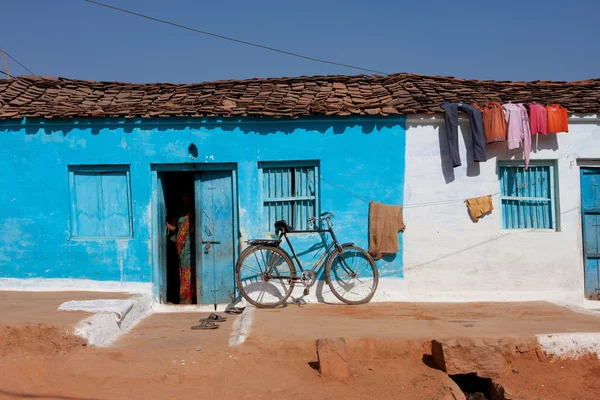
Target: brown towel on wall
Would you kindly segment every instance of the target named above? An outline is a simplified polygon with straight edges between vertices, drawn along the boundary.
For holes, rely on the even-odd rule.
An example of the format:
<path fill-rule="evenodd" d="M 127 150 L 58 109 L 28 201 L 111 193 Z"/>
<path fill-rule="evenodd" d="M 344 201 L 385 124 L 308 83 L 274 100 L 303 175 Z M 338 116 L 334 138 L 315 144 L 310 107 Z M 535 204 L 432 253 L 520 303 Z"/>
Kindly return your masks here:
<path fill-rule="evenodd" d="M 371 201 L 369 207 L 369 248 L 368 252 L 376 259 L 380 258 L 385 254 L 396 254 L 399 250 L 399 244 L 398 233 L 405 230 L 405 225 L 403 219 L 402 206 L 392 206 Z"/>
<path fill-rule="evenodd" d="M 471 198 L 466 200 L 467 207 L 470 215 L 473 221 L 476 222 L 484 215 L 490 213 L 494 209 L 493 207 L 491 195 L 488 195 L 475 198 Z"/>

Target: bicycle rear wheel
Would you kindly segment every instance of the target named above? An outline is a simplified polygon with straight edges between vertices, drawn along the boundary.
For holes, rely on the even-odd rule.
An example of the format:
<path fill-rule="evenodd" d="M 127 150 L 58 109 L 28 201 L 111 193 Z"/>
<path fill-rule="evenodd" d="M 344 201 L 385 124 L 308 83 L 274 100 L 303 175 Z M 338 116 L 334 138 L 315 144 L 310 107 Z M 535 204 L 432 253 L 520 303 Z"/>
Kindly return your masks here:
<path fill-rule="evenodd" d="M 375 263 L 372 257 L 363 249 L 353 245 L 343 245 L 341 252 L 338 249 L 331 253 L 327 261 L 325 273 L 326 281 L 334 295 L 341 301 L 347 304 L 354 305 L 363 304 L 369 302 L 375 293 L 378 283 L 378 271 Z"/>
<path fill-rule="evenodd" d="M 269 308 L 279 306 L 287 300 L 293 291 L 296 272 L 294 265 L 286 252 L 278 247 L 261 245 L 256 245 L 248 248 L 241 255 L 236 265 L 236 282 L 241 295 L 251 304 L 260 308 Z"/>

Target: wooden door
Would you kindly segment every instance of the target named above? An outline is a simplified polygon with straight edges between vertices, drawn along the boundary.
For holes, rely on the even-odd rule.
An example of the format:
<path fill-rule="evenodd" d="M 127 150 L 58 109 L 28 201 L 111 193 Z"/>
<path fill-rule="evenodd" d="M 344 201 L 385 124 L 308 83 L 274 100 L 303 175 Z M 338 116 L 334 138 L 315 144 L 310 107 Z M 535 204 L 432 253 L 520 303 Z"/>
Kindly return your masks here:
<path fill-rule="evenodd" d="M 586 298 L 592 300 L 600 300 L 600 193 L 600 168 L 581 168 L 581 183 L 582 212 L 583 244 L 584 260 L 585 294 Z"/>
<path fill-rule="evenodd" d="M 158 236 L 156 241 L 157 249 L 158 277 L 158 297 L 160 303 L 166 303 L 167 287 L 167 231 L 166 220 L 167 214 L 165 198 L 164 181 L 161 176 L 161 174 L 158 174 L 157 191 L 157 234 Z"/>
<path fill-rule="evenodd" d="M 197 172 L 195 179 L 196 207 L 196 237 L 197 245 L 196 250 L 197 269 L 196 276 L 198 304 L 220 304 L 233 302 L 235 297 L 235 291 L 234 268 L 235 260 L 233 174 L 231 170 Z"/>

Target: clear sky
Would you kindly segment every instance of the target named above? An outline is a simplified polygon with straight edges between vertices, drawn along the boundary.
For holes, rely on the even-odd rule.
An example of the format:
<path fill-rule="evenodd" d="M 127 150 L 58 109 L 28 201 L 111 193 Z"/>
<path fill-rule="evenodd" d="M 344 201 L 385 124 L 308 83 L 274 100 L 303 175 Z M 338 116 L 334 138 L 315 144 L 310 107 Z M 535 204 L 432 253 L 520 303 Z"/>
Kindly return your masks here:
<path fill-rule="evenodd" d="M 447 1 L 355 0 L 98 0 L 106 3 L 204 30 L 312 56 L 386 72 L 406 72 L 480 79 L 511 80 L 579 80 L 600 76 L 600 0 L 506 0 L 502 1 L 464 0 Z M 0 46 L 38 75 L 59 76 L 79 79 L 187 83 L 221 79 L 331 74 L 357 74 L 361 71 L 317 63 L 202 35 L 124 14 L 78 0 L 0 0 Z M 16 75 L 28 73 L 9 59 L 9 71 Z"/>

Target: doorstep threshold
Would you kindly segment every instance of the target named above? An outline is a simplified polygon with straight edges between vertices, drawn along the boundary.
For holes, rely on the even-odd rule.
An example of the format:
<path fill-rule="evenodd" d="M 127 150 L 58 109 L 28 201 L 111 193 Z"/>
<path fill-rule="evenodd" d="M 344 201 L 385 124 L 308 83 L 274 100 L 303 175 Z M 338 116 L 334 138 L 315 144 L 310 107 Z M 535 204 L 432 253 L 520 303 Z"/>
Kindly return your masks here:
<path fill-rule="evenodd" d="M 153 303 L 152 308 L 153 312 L 158 313 L 166 313 L 189 312 L 223 312 L 235 305 L 236 304 L 225 303 L 216 305 L 216 311 L 214 304 L 195 304 L 189 305 L 171 304 Z"/>

